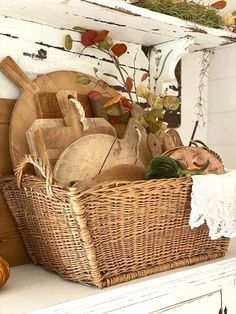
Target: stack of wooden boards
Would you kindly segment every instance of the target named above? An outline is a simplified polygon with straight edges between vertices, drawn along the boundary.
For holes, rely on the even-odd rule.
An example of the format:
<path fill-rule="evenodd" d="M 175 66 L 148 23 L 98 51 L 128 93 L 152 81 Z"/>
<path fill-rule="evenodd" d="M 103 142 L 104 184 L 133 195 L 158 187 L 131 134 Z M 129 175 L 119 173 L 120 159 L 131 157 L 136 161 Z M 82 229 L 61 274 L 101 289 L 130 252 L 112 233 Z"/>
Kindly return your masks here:
<path fill-rule="evenodd" d="M 152 157 L 152 152 L 148 149 L 147 140 L 148 136 L 145 130 L 139 122 L 132 118 L 130 118 L 123 137 L 118 139 L 115 127 L 110 124 L 106 119 L 99 117 L 86 118 L 84 110 L 83 103 L 78 101 L 76 91 L 71 90 L 69 91 L 61 90 L 56 95 L 63 119 L 36 119 L 27 133 L 27 138 L 30 149 L 32 155 L 39 157 L 53 170 L 54 179 L 63 186 L 70 186 L 75 183 L 79 182 L 84 185 L 89 185 L 109 179 L 120 179 L 121 173 L 123 173 L 122 178 L 128 180 L 136 180 L 145 178 L 145 170 L 148 163 Z"/>
<path fill-rule="evenodd" d="M 53 171 L 55 179 L 64 186 L 72 185 L 74 181 L 90 181 L 99 176 L 96 180 L 100 181 L 111 177 L 116 178 L 120 176 L 124 179 L 144 179 L 145 169 L 150 160 L 159 148 L 159 144 L 152 133 L 148 135 L 139 122 L 134 119 L 130 119 L 125 133 L 119 125 L 112 125 L 106 120 L 107 116 L 103 106 L 104 99 L 116 96 L 118 92 L 102 81 L 97 81 L 95 77 L 90 77 L 91 82 L 87 85 L 76 84 L 76 77 L 83 73 L 68 71 L 58 71 L 42 75 L 33 81 L 29 80 L 27 76 L 11 57 L 6 57 L 0 64 L 0 70 L 22 90 L 21 94 L 16 103 L 12 114 L 10 126 L 10 152 L 13 165 L 15 168 L 24 155 L 29 153 L 41 158 Z M 95 97 L 91 103 L 91 98 L 97 91 L 102 95 L 102 100 Z M 83 119 L 83 112 L 79 109 L 81 104 L 86 115 Z M 111 168 L 116 168 L 111 172 Z M 130 165 L 130 171 L 127 170 Z"/>

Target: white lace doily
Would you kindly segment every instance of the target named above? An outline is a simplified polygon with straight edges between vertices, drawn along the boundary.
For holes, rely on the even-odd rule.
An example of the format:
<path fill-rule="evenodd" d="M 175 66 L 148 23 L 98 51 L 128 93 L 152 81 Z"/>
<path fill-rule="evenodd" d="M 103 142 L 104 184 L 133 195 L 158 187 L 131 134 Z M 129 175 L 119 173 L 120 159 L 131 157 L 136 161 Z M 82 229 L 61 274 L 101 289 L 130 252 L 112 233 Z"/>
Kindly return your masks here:
<path fill-rule="evenodd" d="M 229 237 L 236 237 L 236 171 L 231 171 L 222 175 L 216 175 L 212 174 L 204 175 L 192 176 L 193 183 L 191 197 L 191 212 L 189 222 L 192 229 L 201 225 L 206 222 L 209 228 L 209 235 L 212 239 L 216 239 L 222 236 Z"/>

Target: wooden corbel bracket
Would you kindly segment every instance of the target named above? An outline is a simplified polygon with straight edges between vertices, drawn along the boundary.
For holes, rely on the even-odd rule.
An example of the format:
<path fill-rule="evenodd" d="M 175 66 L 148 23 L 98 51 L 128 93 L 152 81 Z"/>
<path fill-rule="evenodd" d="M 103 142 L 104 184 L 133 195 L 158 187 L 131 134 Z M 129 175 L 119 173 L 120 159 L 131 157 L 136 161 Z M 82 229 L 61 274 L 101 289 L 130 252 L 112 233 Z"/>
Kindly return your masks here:
<path fill-rule="evenodd" d="M 177 80 L 175 76 L 175 69 L 178 62 L 185 54 L 189 53 L 189 48 L 193 43 L 194 39 L 191 37 L 185 37 L 178 40 L 171 41 L 161 44 L 153 46 L 150 52 L 149 59 L 150 57 L 150 84 L 151 90 L 160 95 L 178 95 L 178 85 Z"/>

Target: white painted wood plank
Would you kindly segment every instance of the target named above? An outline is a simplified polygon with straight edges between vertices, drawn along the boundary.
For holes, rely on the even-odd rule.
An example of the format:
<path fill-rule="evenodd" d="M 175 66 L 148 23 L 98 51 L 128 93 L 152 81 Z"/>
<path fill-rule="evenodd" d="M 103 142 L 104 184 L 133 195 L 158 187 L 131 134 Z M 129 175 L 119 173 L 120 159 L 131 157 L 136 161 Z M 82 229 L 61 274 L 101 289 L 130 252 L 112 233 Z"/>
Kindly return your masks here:
<path fill-rule="evenodd" d="M 2 59 L 7 55 L 11 55 L 27 74 L 33 79 L 38 75 L 59 70 L 73 70 L 83 72 L 94 76 L 93 67 L 97 67 L 99 70 L 98 74 L 100 78 L 105 80 L 109 84 L 119 89 L 120 85 L 114 78 L 103 76 L 102 73 L 110 73 L 119 77 L 117 70 L 106 55 L 96 49 L 86 49 L 80 58 L 79 53 L 82 49 L 82 45 L 78 42 L 75 43 L 72 51 L 68 52 L 63 48 L 64 38 L 68 31 L 55 29 L 51 27 L 30 22 L 6 18 L 0 16 L 0 28 L 2 32 L 0 35 L 1 48 L 0 53 L 0 59 Z M 147 58 L 139 45 L 127 43 L 128 50 L 126 54 L 120 58 L 120 62 L 132 78 L 134 71 L 137 82 L 141 80 L 142 75 L 148 70 L 149 66 Z M 19 95 L 19 91 L 15 89 L 11 83 L 0 73 L 0 87 L 1 85 L 0 97 L 11 97 L 15 98 Z M 38 51 L 44 49 L 46 56 L 44 60 L 37 57 Z M 71 32 L 75 37 L 80 35 L 74 32 Z M 134 60 L 136 56 L 136 61 L 134 66 Z"/>
<path fill-rule="evenodd" d="M 50 25 L 57 28 L 61 28 L 72 29 L 73 26 L 78 24 L 82 26 L 97 29 L 106 29 L 110 30 L 113 38 L 149 46 L 187 36 L 192 36 L 195 40 L 194 50 L 206 47 L 216 47 L 236 39 L 236 35 L 224 30 L 218 30 L 200 26 L 189 22 L 185 22 L 177 18 L 157 13 L 128 4 L 119 2 L 114 0 L 72 0 L 68 1 L 54 0 L 34 0 L 33 2 L 29 0 L 21 0 L 16 2 L 15 0 L 0 0 L 0 14 L 21 19 L 30 20 L 39 23 Z M 51 18 L 53 11 L 54 19 Z"/>
<path fill-rule="evenodd" d="M 70 34 L 75 41 L 72 50 L 68 53 L 74 53 L 79 55 L 84 47 L 80 42 L 80 33 L 73 31 L 65 30 L 61 29 L 57 29 L 53 27 L 11 18 L 0 16 L 0 34 L 9 37 L 22 40 L 31 42 L 45 46 L 45 49 L 49 48 L 53 48 L 66 51 L 64 48 L 64 39 L 67 34 Z M 144 54 L 141 50 L 140 45 L 127 43 L 128 51 L 124 55 L 120 57 L 121 63 L 131 67 L 133 66 L 133 61 L 135 57 L 137 51 L 140 52 L 137 56 L 135 67 L 140 68 L 148 69 L 148 60 L 146 57 L 146 63 L 144 60 Z M 87 48 L 82 55 L 91 56 L 91 59 L 95 57 L 101 60 L 104 59 L 109 59 L 105 54 L 96 49 Z"/>
<path fill-rule="evenodd" d="M 204 308 L 205 313 L 210 314 L 214 314 L 218 313 L 221 307 L 221 295 L 220 291 L 209 294 L 208 295 L 197 298 L 192 299 L 183 303 L 174 305 L 169 309 L 163 309 L 159 311 L 160 310 L 151 313 L 154 314 L 182 314 L 197 313 L 195 314 L 202 312 Z"/>

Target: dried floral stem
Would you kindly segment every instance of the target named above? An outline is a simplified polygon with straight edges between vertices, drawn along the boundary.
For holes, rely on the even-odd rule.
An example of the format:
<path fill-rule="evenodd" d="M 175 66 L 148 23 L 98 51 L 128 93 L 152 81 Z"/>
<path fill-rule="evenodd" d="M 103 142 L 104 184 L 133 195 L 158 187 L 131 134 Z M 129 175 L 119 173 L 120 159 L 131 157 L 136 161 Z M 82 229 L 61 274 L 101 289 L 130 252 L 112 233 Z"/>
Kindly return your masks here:
<path fill-rule="evenodd" d="M 111 59 L 113 63 L 117 69 L 119 73 L 122 80 L 122 82 L 120 82 L 118 79 L 119 83 L 121 83 L 122 83 L 123 87 L 127 88 L 126 87 L 126 81 L 122 72 L 122 69 L 127 75 L 127 73 L 120 64 L 118 58 L 117 58 L 114 56 L 108 51 L 102 48 L 97 45 L 95 45 L 95 49 L 96 48 L 108 55 Z M 131 102 L 133 103 L 133 101 L 131 93 L 127 90 L 127 93 L 129 97 Z"/>
<path fill-rule="evenodd" d="M 137 86 L 136 81 L 136 69 L 135 65 L 136 67 L 136 62 L 138 51 L 137 51 L 135 55 L 134 61 L 134 65 L 133 78 L 134 89 L 136 90 Z M 136 101 L 138 105 L 139 104 L 139 100 L 137 95 L 135 92 L 136 97 Z"/>
<path fill-rule="evenodd" d="M 197 117 L 198 121 L 202 121 L 204 127 L 206 124 L 206 122 L 204 118 L 205 114 L 204 110 L 205 108 L 205 102 L 204 97 L 205 85 L 204 81 L 205 79 L 208 75 L 209 68 L 214 55 L 214 49 L 204 49 L 201 58 L 201 67 L 199 79 L 198 90 L 199 95 L 197 101 L 196 105 L 197 109 Z"/>
<path fill-rule="evenodd" d="M 110 55 L 113 60 L 116 67 L 120 75 L 125 87 L 126 87 L 126 81 L 120 67 L 120 64 L 118 58 L 117 58 L 114 56 Z M 133 101 L 131 93 L 127 90 L 127 92 L 131 102 L 133 103 Z"/>

